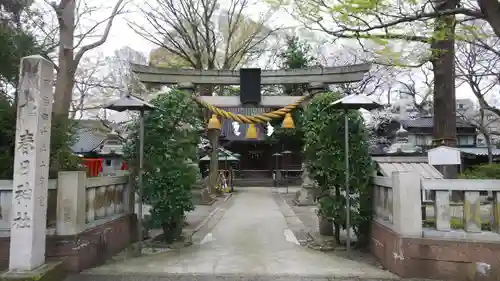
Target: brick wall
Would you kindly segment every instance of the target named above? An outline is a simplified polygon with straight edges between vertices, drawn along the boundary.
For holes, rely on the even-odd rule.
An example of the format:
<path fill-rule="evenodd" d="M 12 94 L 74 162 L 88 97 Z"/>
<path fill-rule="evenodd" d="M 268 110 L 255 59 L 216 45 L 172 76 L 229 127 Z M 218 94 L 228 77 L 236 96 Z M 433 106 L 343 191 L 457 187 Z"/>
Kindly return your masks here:
<path fill-rule="evenodd" d="M 414 238 L 400 237 L 390 229 L 376 222 L 372 222 L 372 229 L 371 250 L 374 255 L 384 267 L 401 277 L 408 278 L 426 278 L 431 279 L 463 281 L 468 280 L 481 280 L 496 281 L 500 280 L 500 244 L 496 243 L 461 241 L 453 241 L 423 238 Z M 481 263 L 488 264 L 490 269 L 484 275 L 478 272 L 477 268 Z"/>
<path fill-rule="evenodd" d="M 136 219 L 135 215 L 127 215 L 76 235 L 66 236 L 48 236 L 46 246 L 46 255 L 48 259 L 62 260 L 66 269 L 69 271 L 76 272 L 101 264 L 110 257 L 124 249 L 134 241 L 136 241 Z M 8 267 L 9 248 L 9 237 L 4 238 L 0 238 L 0 269 L 4 269 Z"/>

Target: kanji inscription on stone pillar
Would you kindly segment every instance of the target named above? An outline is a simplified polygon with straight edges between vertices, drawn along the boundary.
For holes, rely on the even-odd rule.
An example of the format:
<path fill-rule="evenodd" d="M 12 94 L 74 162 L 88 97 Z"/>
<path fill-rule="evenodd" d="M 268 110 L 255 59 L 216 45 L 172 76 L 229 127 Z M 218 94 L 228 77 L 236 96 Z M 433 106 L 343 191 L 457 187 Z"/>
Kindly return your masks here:
<path fill-rule="evenodd" d="M 45 248 L 48 183 L 48 166 L 44 163 L 49 163 L 51 118 L 53 94 L 53 64 L 40 56 L 36 55 L 22 58 L 21 63 L 20 78 L 18 91 L 16 135 L 12 199 L 11 218 L 10 249 L 9 271 L 30 271 L 37 268 L 45 263 Z"/>

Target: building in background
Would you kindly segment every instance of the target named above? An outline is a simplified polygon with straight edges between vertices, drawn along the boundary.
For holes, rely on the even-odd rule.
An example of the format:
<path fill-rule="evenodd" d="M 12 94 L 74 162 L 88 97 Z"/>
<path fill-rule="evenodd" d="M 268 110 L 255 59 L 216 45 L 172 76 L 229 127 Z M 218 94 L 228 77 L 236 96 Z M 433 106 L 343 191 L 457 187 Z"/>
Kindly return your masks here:
<path fill-rule="evenodd" d="M 490 134 L 491 144 L 495 146 L 500 142 L 500 138 L 498 135 L 500 132 L 500 120 L 499 116 L 495 113 L 489 110 L 484 110 L 484 116 L 481 121 L 481 114 L 479 108 L 479 106 L 475 104 L 473 100 L 469 99 L 457 99 L 457 115 L 461 117 L 468 122 L 476 126 L 481 126 L 485 128 Z M 477 137 L 477 146 L 482 147 L 486 147 L 486 142 L 485 137 L 479 130 Z"/>
<path fill-rule="evenodd" d="M 125 170 L 127 168 L 123 160 L 123 140 L 115 130 L 120 128 L 111 123 L 107 124 L 100 120 L 76 120 L 75 142 L 71 148 L 74 153 L 82 157 L 82 164 L 88 166 L 89 176 L 94 176 L 110 174 L 114 174 L 118 170 Z"/>

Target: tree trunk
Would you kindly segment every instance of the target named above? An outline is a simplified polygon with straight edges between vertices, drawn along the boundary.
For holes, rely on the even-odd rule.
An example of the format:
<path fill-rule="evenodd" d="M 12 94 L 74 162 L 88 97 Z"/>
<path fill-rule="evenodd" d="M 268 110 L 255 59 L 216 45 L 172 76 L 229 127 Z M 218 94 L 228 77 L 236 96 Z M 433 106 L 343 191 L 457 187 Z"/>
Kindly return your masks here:
<path fill-rule="evenodd" d="M 74 74 L 76 70 L 74 63 L 74 36 L 75 14 L 75 0 L 71 0 L 65 1 L 64 6 L 57 10 L 59 26 L 59 34 L 60 38 L 59 47 L 59 69 L 57 73 L 54 100 L 54 108 L 53 110 L 56 115 L 63 116 L 68 118 L 69 110 L 72 99 L 72 93 L 74 82 Z"/>
<path fill-rule="evenodd" d="M 477 1 L 483 15 L 485 15 L 484 19 L 489 23 L 494 32 L 497 36 L 498 37 L 500 37 L 500 2 L 497 1 L 499 0 L 479 0 Z"/>
<path fill-rule="evenodd" d="M 488 164 L 492 164 L 493 162 L 493 158 L 491 142 L 491 138 L 488 132 L 483 132 L 483 134 L 485 138 L 485 142 L 487 146 L 488 160 Z"/>
<path fill-rule="evenodd" d="M 455 30 L 455 16 L 443 16 L 436 18 L 433 39 L 431 43 L 433 71 L 434 73 L 434 87 L 433 91 L 434 99 L 433 108 L 434 106 L 433 135 L 434 133 L 433 145 L 436 146 L 444 145 L 453 147 L 456 146 L 456 108 L 455 85 L 455 59 L 454 55 L 455 51 L 455 42 L 454 38 Z M 436 10 L 441 11 L 456 8 L 458 0 L 447 0 L 444 2 L 436 3 Z M 458 171 L 457 166 L 448 166 L 442 171 L 445 178 L 456 178 Z"/>

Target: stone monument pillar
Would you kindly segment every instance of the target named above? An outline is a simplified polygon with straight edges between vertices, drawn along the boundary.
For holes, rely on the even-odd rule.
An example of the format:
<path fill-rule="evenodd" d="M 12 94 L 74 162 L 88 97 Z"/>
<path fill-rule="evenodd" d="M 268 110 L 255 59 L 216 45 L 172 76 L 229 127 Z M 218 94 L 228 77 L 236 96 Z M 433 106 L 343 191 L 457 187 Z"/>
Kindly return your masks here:
<path fill-rule="evenodd" d="M 46 227 L 48 183 L 51 119 L 53 95 L 53 64 L 39 55 L 22 58 L 18 91 L 16 135 L 13 182 L 13 189 L 11 213 L 10 251 L 9 270 L 13 272 L 30 271 L 39 267 L 45 263 Z"/>

